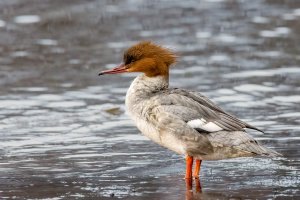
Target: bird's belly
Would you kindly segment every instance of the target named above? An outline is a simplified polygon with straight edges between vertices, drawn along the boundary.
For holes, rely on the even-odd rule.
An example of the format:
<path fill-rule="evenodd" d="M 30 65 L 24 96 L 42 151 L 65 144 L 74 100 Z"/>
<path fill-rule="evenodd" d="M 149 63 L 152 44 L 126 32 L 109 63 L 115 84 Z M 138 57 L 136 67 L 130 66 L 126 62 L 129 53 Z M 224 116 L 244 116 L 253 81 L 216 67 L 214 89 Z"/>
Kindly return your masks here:
<path fill-rule="evenodd" d="M 160 132 L 151 124 L 144 120 L 137 117 L 133 117 L 133 119 L 137 127 L 142 133 L 144 135 L 156 143 L 169 149 L 179 154 L 186 154 L 186 152 L 184 146 L 183 146 L 181 141 L 180 141 L 175 137 L 171 134 L 160 134 Z"/>

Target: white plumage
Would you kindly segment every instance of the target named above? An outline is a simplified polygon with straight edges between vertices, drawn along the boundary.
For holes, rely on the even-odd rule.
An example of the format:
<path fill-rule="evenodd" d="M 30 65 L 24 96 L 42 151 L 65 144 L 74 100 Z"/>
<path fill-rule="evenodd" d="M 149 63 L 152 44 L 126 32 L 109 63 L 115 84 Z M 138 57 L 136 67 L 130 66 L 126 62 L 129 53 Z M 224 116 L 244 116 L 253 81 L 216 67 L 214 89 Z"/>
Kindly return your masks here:
<path fill-rule="evenodd" d="M 192 120 L 187 122 L 187 124 L 193 128 L 197 129 L 201 129 L 209 132 L 215 132 L 223 130 L 223 129 L 214 123 L 212 122 L 208 122 L 203 118 L 199 119 Z"/>

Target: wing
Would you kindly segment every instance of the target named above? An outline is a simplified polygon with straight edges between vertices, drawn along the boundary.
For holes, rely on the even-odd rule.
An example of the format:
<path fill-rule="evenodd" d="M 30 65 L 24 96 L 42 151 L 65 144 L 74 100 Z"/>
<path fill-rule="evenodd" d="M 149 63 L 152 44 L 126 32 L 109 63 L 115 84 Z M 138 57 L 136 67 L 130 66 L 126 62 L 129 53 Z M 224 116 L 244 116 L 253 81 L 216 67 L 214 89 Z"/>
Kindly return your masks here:
<path fill-rule="evenodd" d="M 261 131 L 259 129 L 248 124 L 240 120 L 234 116 L 226 112 L 219 107 L 211 101 L 206 97 L 196 92 L 178 89 L 172 89 L 165 93 L 157 96 L 153 96 L 154 105 L 156 105 L 159 112 L 163 112 L 168 113 L 174 117 L 175 116 L 183 121 L 192 128 L 202 133 L 207 133 L 221 131 L 243 131 L 245 127 Z"/>
<path fill-rule="evenodd" d="M 211 143 L 205 135 L 199 134 L 195 129 L 191 127 L 184 121 L 176 113 L 168 112 L 164 106 L 154 106 L 148 113 L 149 119 L 158 130 L 161 138 L 165 138 L 166 141 L 171 142 L 175 137 L 178 141 L 182 142 L 182 145 L 187 153 L 192 156 L 196 151 L 198 155 L 205 155 L 213 153 L 213 147 Z"/>

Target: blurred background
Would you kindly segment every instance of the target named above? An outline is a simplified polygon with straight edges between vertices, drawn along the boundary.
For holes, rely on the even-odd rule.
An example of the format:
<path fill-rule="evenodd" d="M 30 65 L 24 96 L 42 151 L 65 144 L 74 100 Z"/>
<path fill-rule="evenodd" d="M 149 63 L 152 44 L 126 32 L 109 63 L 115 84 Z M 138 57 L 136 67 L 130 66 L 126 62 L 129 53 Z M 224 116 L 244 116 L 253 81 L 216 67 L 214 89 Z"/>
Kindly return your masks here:
<path fill-rule="evenodd" d="M 300 128 L 300 0 L 257 0 L 253 1 L 239 0 L 166 0 L 162 1 L 114 0 L 0 0 L 0 199 L 100 199 L 113 198 L 136 199 L 292 199 L 300 198 L 299 152 Z M 247 158 L 204 162 L 201 174 L 202 193 L 194 192 L 186 195 L 184 177 L 185 164 L 183 158 L 153 143 L 140 134 L 126 114 L 124 106 L 125 93 L 136 74 L 97 77 L 98 72 L 113 67 L 122 61 L 123 50 L 142 40 L 150 40 L 170 48 L 181 56 L 171 72 L 171 85 L 201 92 L 230 112 L 265 131 L 265 135 L 251 131 L 253 136 L 264 144 L 284 154 L 284 158 L 273 159 Z"/>

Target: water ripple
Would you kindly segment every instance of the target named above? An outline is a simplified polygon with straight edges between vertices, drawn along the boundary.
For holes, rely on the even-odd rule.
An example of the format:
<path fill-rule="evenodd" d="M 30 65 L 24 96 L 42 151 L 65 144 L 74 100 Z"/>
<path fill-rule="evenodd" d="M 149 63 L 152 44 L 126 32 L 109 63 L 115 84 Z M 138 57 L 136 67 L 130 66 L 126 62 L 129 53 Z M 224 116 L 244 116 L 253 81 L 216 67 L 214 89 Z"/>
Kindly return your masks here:
<path fill-rule="evenodd" d="M 0 4 L 9 5 L 0 20 L 1 41 L 0 52 L 0 137 L 0 191 L 2 199 L 100 199 L 113 198 L 136 199 L 274 199 L 299 199 L 299 159 L 300 122 L 299 118 L 300 88 L 299 47 L 298 21 L 300 12 L 296 2 L 288 1 L 282 6 L 272 1 L 244 1 L 240 2 L 220 0 L 206 1 L 138 1 L 134 0 L 116 1 L 46 1 L 18 1 L 2 0 Z M 185 158 L 155 144 L 140 133 L 126 113 L 124 102 L 126 91 L 136 74 L 97 77 L 97 72 L 114 67 L 122 61 L 123 50 L 140 40 L 150 40 L 172 49 L 179 55 L 178 62 L 171 70 L 170 79 L 171 86 L 200 91 L 229 112 L 266 132 L 246 131 L 266 146 L 284 154 L 283 158 L 242 158 L 219 161 L 203 161 L 201 172 L 202 193 L 195 191 L 187 191 L 184 179 Z"/>

